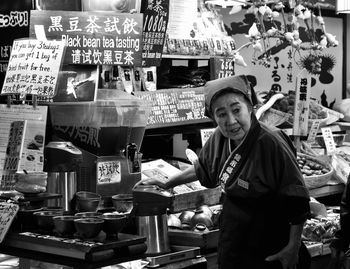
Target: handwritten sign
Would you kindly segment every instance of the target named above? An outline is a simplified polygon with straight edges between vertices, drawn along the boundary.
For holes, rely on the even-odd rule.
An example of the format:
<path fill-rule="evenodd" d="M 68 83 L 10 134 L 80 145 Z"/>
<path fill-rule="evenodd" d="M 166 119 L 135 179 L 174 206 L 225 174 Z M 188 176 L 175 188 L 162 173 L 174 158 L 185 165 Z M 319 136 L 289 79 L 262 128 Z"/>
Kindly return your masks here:
<path fill-rule="evenodd" d="M 169 0 L 163 0 L 159 1 L 142 1 L 141 11 L 144 15 L 143 20 L 143 47 L 142 56 L 143 60 L 142 65 L 145 66 L 159 66 L 161 62 L 161 59 L 166 33 L 169 15 Z"/>
<path fill-rule="evenodd" d="M 222 57 L 213 57 L 211 58 L 210 59 L 210 65 L 211 79 L 214 79 L 223 78 L 235 75 L 234 68 L 234 62 L 232 58 Z"/>
<path fill-rule="evenodd" d="M 11 225 L 19 209 L 19 206 L 16 204 L 9 203 L 5 202 L 0 202 L 0 243 L 2 242 L 7 233 L 7 232 Z"/>
<path fill-rule="evenodd" d="M 336 145 L 334 141 L 332 132 L 330 128 L 328 127 L 323 127 L 325 128 L 321 128 L 322 134 L 324 141 L 326 149 L 327 155 L 331 155 L 335 153 L 336 151 Z"/>
<path fill-rule="evenodd" d="M 23 95 L 27 94 L 31 94 L 48 97 L 54 96 L 56 84 L 64 49 L 64 43 L 59 41 L 42 41 L 36 40 L 24 39 L 22 40 L 15 40 L 12 47 L 11 55 L 1 94 L 19 94 Z"/>
<path fill-rule="evenodd" d="M 97 162 L 97 183 L 99 184 L 116 183 L 120 183 L 121 181 L 121 166 L 120 161 L 105 161 L 101 162 Z"/>
<path fill-rule="evenodd" d="M 161 127 L 204 122 L 210 122 L 210 119 L 203 115 L 205 108 L 204 103 L 205 97 L 204 99 L 203 86 L 198 88 L 180 89 L 173 89 L 159 90 L 152 92 L 135 92 L 135 96 L 152 102 L 152 107 L 151 112 L 148 118 L 147 128 L 157 128 Z"/>
<path fill-rule="evenodd" d="M 212 134 L 214 133 L 215 129 L 216 128 L 209 128 L 207 129 L 202 129 L 200 130 L 201 138 L 202 148 L 204 145 Z"/>
<path fill-rule="evenodd" d="M 298 75 L 296 81 L 296 91 L 294 112 L 293 129 L 293 136 L 307 136 L 308 130 L 308 125 L 309 107 L 310 99 L 311 77 L 305 68 Z"/>
<path fill-rule="evenodd" d="M 142 14 L 122 14 L 111 11 L 101 12 L 79 12 L 73 11 L 69 12 L 59 11 L 38 11 L 32 10 L 30 20 L 30 37 L 36 37 L 42 24 L 44 33 L 47 39 L 65 40 L 67 47 L 63 63 L 70 64 L 109 65 L 134 65 L 141 66 L 141 59 L 142 49 L 141 45 L 142 31 Z"/>
<path fill-rule="evenodd" d="M 309 133 L 307 140 L 307 142 L 311 144 L 314 143 L 316 137 L 321 121 L 322 120 L 313 120 L 312 123 Z"/>

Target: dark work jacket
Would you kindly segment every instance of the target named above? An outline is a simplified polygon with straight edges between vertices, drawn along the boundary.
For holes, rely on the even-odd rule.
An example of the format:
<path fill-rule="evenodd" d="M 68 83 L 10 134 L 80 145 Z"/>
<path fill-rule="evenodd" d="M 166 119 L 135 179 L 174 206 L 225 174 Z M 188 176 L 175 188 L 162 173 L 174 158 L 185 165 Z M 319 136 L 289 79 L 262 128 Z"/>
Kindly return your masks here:
<path fill-rule="evenodd" d="M 331 246 L 337 249 L 341 250 L 345 252 L 349 249 L 350 239 L 350 174 L 349 176 L 342 197 L 341 201 L 340 210 L 340 230 L 336 233 L 336 237 L 331 244 Z"/>
<path fill-rule="evenodd" d="M 251 269 L 274 268 L 281 268 L 279 263 L 271 263 L 263 262 L 267 256 L 275 254 L 288 244 L 289 238 L 290 224 L 299 224 L 305 221 L 309 212 L 309 195 L 296 161 L 295 150 L 292 143 L 286 135 L 279 129 L 266 126 L 258 122 L 254 115 L 252 126 L 257 124 L 261 127 L 253 147 L 237 178 L 226 187 L 226 191 L 220 225 L 220 236 L 218 248 L 218 261 L 220 268 L 247 268 Z M 195 164 L 196 174 L 202 185 L 210 188 L 219 185 L 219 180 L 218 176 L 224 164 L 230 153 L 228 145 L 229 141 L 217 129 L 204 146 L 199 155 L 199 161 Z M 238 179 L 248 183 L 248 189 L 237 183 Z"/>

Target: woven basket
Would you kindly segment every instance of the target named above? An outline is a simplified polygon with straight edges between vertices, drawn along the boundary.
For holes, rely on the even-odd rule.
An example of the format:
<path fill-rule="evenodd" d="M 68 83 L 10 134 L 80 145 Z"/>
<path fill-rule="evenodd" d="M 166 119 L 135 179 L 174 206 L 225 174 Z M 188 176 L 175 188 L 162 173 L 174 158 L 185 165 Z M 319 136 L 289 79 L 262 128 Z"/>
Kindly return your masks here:
<path fill-rule="evenodd" d="M 278 126 L 288 121 L 292 115 L 288 113 L 283 112 L 272 108 L 270 108 L 262 114 L 259 120 L 264 123 L 271 126 Z"/>
<path fill-rule="evenodd" d="M 326 161 L 319 157 L 316 157 L 308 155 L 302 153 L 298 153 L 299 156 L 304 157 L 307 159 L 317 163 L 330 170 L 326 173 L 321 175 L 313 176 L 304 176 L 304 181 L 307 188 L 312 189 L 320 187 L 326 185 L 327 183 L 331 178 L 334 171 L 334 169 L 330 163 Z"/>

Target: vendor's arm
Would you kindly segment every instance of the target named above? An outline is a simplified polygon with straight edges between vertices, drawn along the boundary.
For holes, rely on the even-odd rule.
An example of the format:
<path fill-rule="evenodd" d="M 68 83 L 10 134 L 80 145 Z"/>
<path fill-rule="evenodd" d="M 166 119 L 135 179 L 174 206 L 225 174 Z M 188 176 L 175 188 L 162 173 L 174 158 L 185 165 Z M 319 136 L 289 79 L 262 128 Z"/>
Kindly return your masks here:
<path fill-rule="evenodd" d="M 191 165 L 186 170 L 182 171 L 177 174 L 170 177 L 169 178 L 167 182 L 165 183 L 155 178 L 150 178 L 139 181 L 136 185 L 136 186 L 140 184 L 149 185 L 157 185 L 162 188 L 167 189 L 175 187 L 175 186 L 195 181 L 197 179 L 194 167 L 195 166 Z"/>
<path fill-rule="evenodd" d="M 270 261 L 279 260 L 282 264 L 283 269 L 294 269 L 298 261 L 298 254 L 301 242 L 301 236 L 303 228 L 303 223 L 299 224 L 290 226 L 289 242 L 286 247 L 285 247 L 279 252 L 266 258 L 266 261 Z"/>

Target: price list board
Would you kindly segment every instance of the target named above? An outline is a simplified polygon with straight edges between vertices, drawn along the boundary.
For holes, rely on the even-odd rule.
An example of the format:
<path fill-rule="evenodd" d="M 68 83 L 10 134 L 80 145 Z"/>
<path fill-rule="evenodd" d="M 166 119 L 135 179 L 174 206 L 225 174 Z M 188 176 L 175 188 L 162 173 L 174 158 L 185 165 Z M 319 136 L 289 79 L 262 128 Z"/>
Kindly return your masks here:
<path fill-rule="evenodd" d="M 204 115 L 205 108 L 204 101 L 204 95 L 203 86 L 198 88 L 174 89 L 159 90 L 151 92 L 135 92 L 135 95 L 142 99 L 144 99 L 152 102 L 152 109 L 147 124 L 147 129 L 156 128 L 175 126 L 189 124 L 210 122 L 211 120 Z"/>

